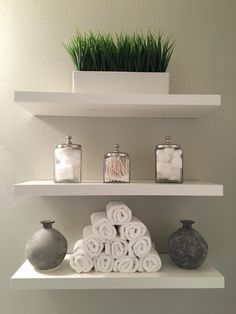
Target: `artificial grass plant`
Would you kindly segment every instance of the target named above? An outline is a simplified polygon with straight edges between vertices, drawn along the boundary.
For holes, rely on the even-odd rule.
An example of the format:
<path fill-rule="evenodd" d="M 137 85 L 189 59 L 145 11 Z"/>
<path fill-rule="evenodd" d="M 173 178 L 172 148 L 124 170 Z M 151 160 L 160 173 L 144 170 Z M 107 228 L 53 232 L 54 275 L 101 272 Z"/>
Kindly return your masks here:
<path fill-rule="evenodd" d="M 170 61 L 174 48 L 174 42 L 170 37 L 164 38 L 163 32 L 156 35 L 152 32 L 149 32 L 145 35 L 136 33 L 130 34 L 116 34 L 113 38 L 111 34 L 102 34 L 99 32 L 91 32 L 83 34 L 77 32 L 76 34 L 69 43 L 65 44 L 65 47 L 71 57 L 76 69 L 82 71 L 117 71 L 140 72 L 165 72 Z"/>

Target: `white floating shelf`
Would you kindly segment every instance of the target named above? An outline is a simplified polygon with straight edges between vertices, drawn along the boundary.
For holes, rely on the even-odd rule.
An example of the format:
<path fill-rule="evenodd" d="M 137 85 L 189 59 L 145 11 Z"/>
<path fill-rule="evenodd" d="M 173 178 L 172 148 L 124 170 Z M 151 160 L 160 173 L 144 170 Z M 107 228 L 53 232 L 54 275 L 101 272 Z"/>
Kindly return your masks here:
<path fill-rule="evenodd" d="M 214 109 L 220 106 L 221 102 L 221 95 L 201 95 L 179 94 L 116 94 L 112 93 L 108 94 L 85 94 L 69 92 L 47 92 L 15 91 L 14 96 L 14 101 L 31 114 L 38 116 L 69 116 L 92 117 L 131 117 L 162 118 L 196 118 L 207 114 Z"/>
<path fill-rule="evenodd" d="M 81 274 L 77 274 L 70 268 L 67 255 L 60 268 L 54 271 L 46 272 L 40 272 L 35 270 L 27 260 L 24 263 L 11 278 L 10 283 L 12 289 L 86 289 L 173 289 L 219 288 L 224 288 L 224 277 L 212 266 L 205 262 L 200 268 L 192 270 L 185 270 L 178 267 L 172 263 L 167 255 L 161 255 L 163 266 L 159 272 L 155 273 L 99 273 L 93 272 Z"/>
<path fill-rule="evenodd" d="M 158 184 L 152 181 L 140 181 L 122 184 L 118 183 L 104 183 L 100 181 L 90 181 L 79 183 L 55 183 L 52 181 L 29 181 L 24 183 L 14 184 L 14 195 L 17 196 L 104 196 L 126 195 L 135 196 L 133 195 L 140 196 L 223 196 L 223 185 L 194 181 L 186 181 L 182 184 Z"/>

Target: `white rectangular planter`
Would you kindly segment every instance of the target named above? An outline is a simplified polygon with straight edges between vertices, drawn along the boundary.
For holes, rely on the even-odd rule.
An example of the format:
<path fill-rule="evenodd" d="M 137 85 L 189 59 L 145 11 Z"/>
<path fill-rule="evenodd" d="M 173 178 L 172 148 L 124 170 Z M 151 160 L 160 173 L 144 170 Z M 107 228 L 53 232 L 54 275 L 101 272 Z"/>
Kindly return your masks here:
<path fill-rule="evenodd" d="M 73 92 L 88 93 L 142 93 L 165 94 L 169 94 L 169 73 L 163 72 L 119 72 L 87 71 L 72 71 Z"/>

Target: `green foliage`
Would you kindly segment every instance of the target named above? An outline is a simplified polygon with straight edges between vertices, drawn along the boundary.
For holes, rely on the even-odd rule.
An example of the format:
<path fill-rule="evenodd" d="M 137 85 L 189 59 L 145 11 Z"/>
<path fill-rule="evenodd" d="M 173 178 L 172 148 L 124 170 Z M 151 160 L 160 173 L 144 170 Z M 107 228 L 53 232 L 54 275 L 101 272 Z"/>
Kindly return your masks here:
<path fill-rule="evenodd" d="M 110 34 L 105 34 L 90 32 L 83 35 L 81 33 L 77 32 L 73 39 L 67 44 L 65 46 L 77 70 L 86 71 L 119 71 L 142 72 L 165 72 L 167 68 L 174 49 L 174 41 L 172 41 L 170 36 L 165 39 L 161 32 L 157 36 L 151 32 L 148 32 L 146 36 L 135 33 L 131 35 L 125 34 L 116 34 L 114 39 Z"/>

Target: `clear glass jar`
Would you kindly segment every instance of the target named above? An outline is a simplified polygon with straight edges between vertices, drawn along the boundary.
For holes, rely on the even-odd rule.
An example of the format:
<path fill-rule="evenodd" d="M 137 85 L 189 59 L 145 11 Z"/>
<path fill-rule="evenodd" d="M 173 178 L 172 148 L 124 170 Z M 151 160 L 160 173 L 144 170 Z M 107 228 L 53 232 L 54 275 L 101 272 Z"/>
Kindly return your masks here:
<path fill-rule="evenodd" d="M 82 155 L 82 149 L 81 145 L 72 143 L 72 136 L 66 136 L 66 143 L 57 145 L 55 150 L 54 157 L 54 181 L 57 183 L 63 182 L 74 183 L 81 182 L 81 177 Z"/>
<path fill-rule="evenodd" d="M 156 183 L 183 183 L 183 151 L 180 145 L 175 144 L 171 144 L 171 140 L 170 136 L 165 136 L 165 143 L 156 146 L 155 155 L 155 166 L 156 168 L 155 172 Z"/>
<path fill-rule="evenodd" d="M 128 154 L 123 152 L 119 152 L 119 145 L 118 144 L 114 145 L 114 150 L 115 151 L 106 153 L 104 159 L 104 183 L 129 183 L 130 181 L 130 159 Z"/>

